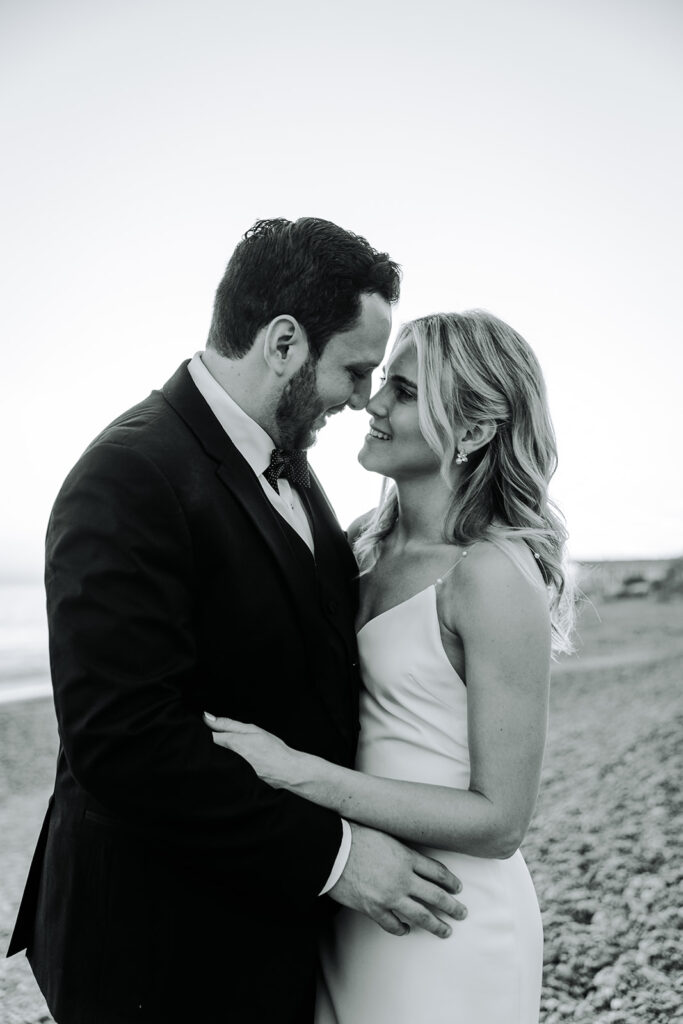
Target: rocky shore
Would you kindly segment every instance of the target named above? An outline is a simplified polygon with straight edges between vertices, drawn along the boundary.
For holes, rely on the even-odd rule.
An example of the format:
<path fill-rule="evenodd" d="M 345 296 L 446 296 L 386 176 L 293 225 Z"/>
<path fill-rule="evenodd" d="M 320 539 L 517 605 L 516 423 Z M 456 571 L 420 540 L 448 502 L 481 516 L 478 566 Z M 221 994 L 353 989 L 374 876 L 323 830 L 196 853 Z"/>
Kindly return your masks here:
<path fill-rule="evenodd" d="M 681 845 L 683 810 L 680 788 L 683 711 L 680 700 L 683 659 L 679 656 L 650 666 L 573 674 L 555 682 L 553 717 L 543 788 L 534 822 L 523 847 L 542 905 L 545 939 L 541 1024 L 577 1024 L 656 1024 L 683 1020 L 683 911 L 680 899 L 683 864 Z"/>
<path fill-rule="evenodd" d="M 632 601 L 600 608 L 600 621 L 594 609 L 585 609 L 580 628 L 581 651 L 556 668 L 551 695 L 551 721 L 542 787 L 536 814 L 523 848 L 539 894 L 545 929 L 545 961 L 541 1024 L 662 1024 L 683 1019 L 683 913 L 680 907 L 683 811 L 680 791 L 683 659 L 683 603 Z M 52 780 L 55 749 L 54 715 L 49 700 L 0 706 L 0 950 L 5 948 Z M 0 961 L 0 1024 L 47 1024 L 51 1019 L 23 956 Z"/>

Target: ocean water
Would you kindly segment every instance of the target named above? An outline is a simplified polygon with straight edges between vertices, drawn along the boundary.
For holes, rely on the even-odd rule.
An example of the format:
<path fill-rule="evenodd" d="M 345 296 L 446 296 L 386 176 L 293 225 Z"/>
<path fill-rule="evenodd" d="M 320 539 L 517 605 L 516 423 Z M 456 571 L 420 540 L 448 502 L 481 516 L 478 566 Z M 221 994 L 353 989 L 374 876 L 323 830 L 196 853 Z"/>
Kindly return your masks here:
<path fill-rule="evenodd" d="M 18 699 L 27 699 L 49 695 L 51 691 L 49 668 L 48 641 L 43 582 L 0 584 L 0 703 Z"/>

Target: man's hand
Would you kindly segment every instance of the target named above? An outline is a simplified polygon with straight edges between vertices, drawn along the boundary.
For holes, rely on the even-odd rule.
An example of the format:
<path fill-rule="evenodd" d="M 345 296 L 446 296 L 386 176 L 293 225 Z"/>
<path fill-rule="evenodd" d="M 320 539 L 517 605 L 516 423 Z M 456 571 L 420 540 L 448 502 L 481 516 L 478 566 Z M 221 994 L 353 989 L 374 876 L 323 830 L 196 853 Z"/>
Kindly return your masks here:
<path fill-rule="evenodd" d="M 405 846 L 397 840 L 376 830 L 352 823 L 352 845 L 346 866 L 341 876 L 327 894 L 341 904 L 368 915 L 386 931 L 396 935 L 406 934 L 412 926 L 418 926 L 441 938 L 447 938 L 451 933 L 451 927 L 438 916 L 437 911 L 458 919 L 466 917 L 466 908 L 451 895 L 461 890 L 460 881 L 440 863 Z"/>

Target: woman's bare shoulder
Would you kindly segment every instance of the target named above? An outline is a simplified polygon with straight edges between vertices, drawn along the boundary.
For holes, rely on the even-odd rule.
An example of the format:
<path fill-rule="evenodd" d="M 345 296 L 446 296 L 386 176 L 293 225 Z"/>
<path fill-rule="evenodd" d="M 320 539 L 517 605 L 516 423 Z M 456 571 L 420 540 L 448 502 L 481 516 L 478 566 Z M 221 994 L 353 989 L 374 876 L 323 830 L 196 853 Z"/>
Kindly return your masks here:
<path fill-rule="evenodd" d="M 480 587 L 496 587 L 503 583 L 513 587 L 520 587 L 531 585 L 536 588 L 543 589 L 543 580 L 532 551 L 524 540 L 504 538 L 491 540 L 485 539 L 477 542 L 467 549 L 467 557 L 463 559 L 461 582 Z"/>
<path fill-rule="evenodd" d="M 448 587 L 444 606 L 452 623 L 462 628 L 474 619 L 479 623 L 495 624 L 503 619 L 546 619 L 548 614 L 548 599 L 538 567 L 532 554 L 525 542 L 516 540 L 501 544 L 485 540 L 472 545 L 446 582 Z"/>

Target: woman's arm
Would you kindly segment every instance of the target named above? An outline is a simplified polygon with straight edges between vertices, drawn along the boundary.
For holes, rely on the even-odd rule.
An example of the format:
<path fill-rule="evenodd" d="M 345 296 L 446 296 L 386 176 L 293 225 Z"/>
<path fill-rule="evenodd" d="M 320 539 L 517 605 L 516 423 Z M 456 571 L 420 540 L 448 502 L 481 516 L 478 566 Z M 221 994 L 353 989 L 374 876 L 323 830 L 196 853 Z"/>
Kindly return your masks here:
<path fill-rule="evenodd" d="M 537 797 L 546 731 L 550 643 L 548 604 L 542 587 L 535 588 L 501 552 L 487 544 L 475 548 L 448 581 L 448 592 L 442 595 L 442 612 L 447 625 L 461 636 L 465 650 L 471 778 L 468 790 L 381 778 L 346 769 L 309 754 L 292 750 L 279 740 L 256 728 L 227 720 L 210 721 L 215 741 L 240 753 L 271 786 L 286 789 L 353 820 L 415 843 L 486 857 L 505 858 L 515 853 L 526 831 Z"/>

